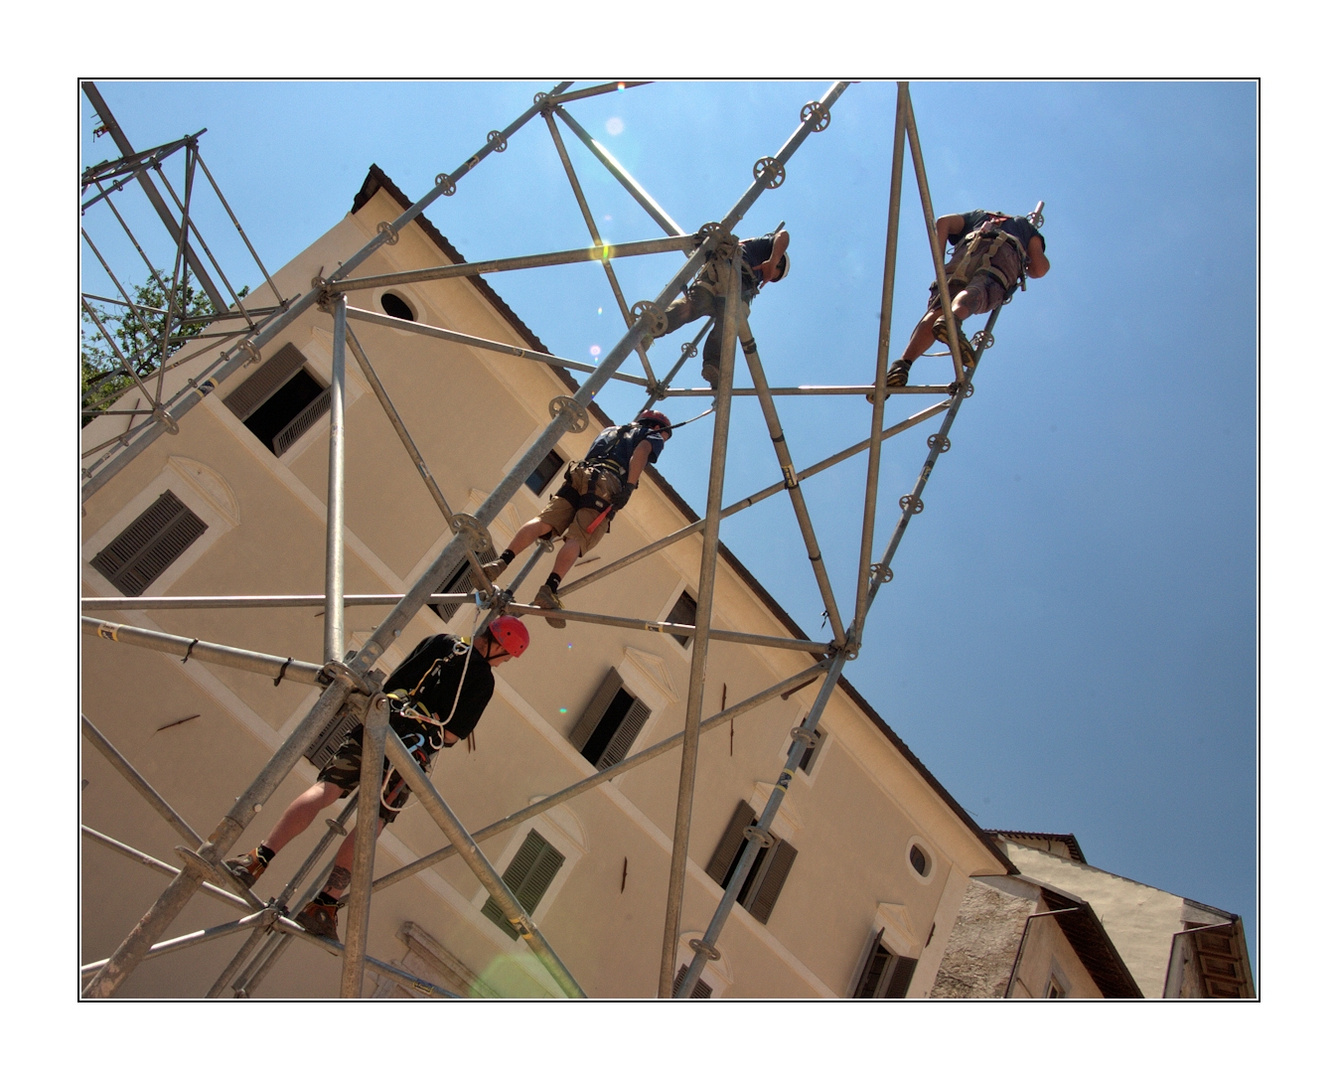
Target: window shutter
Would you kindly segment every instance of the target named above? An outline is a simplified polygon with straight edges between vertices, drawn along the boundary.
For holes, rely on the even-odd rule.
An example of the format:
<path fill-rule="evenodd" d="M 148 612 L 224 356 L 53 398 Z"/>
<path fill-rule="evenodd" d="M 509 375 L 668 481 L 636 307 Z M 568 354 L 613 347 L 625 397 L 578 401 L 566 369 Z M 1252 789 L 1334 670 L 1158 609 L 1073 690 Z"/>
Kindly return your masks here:
<path fill-rule="evenodd" d="M 859 977 L 856 982 L 853 997 L 858 998 L 869 998 L 875 996 L 876 986 L 886 961 L 887 952 L 880 947 L 884 931 L 881 927 L 868 948 L 861 964 Z"/>
<path fill-rule="evenodd" d="M 472 574 L 472 567 L 466 557 L 447 578 L 437 591 L 444 594 L 466 592 L 475 589 L 489 590 L 491 584 L 485 581 L 481 583 Z M 448 621 L 458 610 L 463 602 L 433 604 L 433 608 L 443 621 Z M 478 554 L 479 561 L 483 563 L 490 562 L 498 557 L 490 540 L 484 551 Z"/>
<path fill-rule="evenodd" d="M 566 858 L 536 831 L 531 830 L 502 877 L 504 882 L 527 913 L 532 915 Z M 514 940 L 518 938 L 518 932 L 507 920 L 499 904 L 490 896 L 481 911 Z"/>
<path fill-rule="evenodd" d="M 715 851 L 706 868 L 708 875 L 723 887 L 726 882 L 726 877 L 744 842 L 743 830 L 751 825 L 754 819 L 753 811 L 748 801 L 741 801 L 735 811 Z"/>
<path fill-rule="evenodd" d="M 605 712 L 622 685 L 622 681 L 616 669 L 610 669 L 596 693 L 569 736 L 570 740 L 577 750 L 583 750 Z"/>
<path fill-rule="evenodd" d="M 306 406 L 273 437 L 272 446 L 275 456 L 281 456 L 304 434 L 329 412 L 331 407 L 331 390 L 328 386 L 312 401 Z"/>
<path fill-rule="evenodd" d="M 713 993 L 713 988 L 703 980 L 699 978 L 691 993 L 690 998 L 695 999 L 701 999 L 710 998 Z M 688 969 L 688 965 L 684 964 L 679 968 L 674 981 L 672 993 L 676 996 Z"/>
<path fill-rule="evenodd" d="M 763 924 L 767 922 L 797 854 L 797 850 L 785 841 L 777 838 L 774 845 L 774 851 L 755 899 L 748 910 Z"/>
<path fill-rule="evenodd" d="M 918 960 L 906 957 L 898 957 L 886 994 L 886 998 L 905 998 Z"/>
<path fill-rule="evenodd" d="M 224 399 L 224 404 L 243 422 L 305 364 L 305 356 L 293 345 L 287 342 L 267 361 Z"/>
<path fill-rule="evenodd" d="M 304 752 L 305 756 L 318 771 L 333 759 L 345 736 L 360 723 L 359 715 L 346 705 L 340 708 L 336 714 L 312 741 Z"/>
<path fill-rule="evenodd" d="M 186 507 L 170 490 L 165 492 L 106 547 L 91 560 L 91 565 L 126 596 L 140 596 L 207 528 L 207 524 Z"/>
<path fill-rule="evenodd" d="M 650 715 L 650 707 L 640 700 L 636 699 L 603 753 L 596 764 L 596 769 L 603 769 L 622 761 Z"/>

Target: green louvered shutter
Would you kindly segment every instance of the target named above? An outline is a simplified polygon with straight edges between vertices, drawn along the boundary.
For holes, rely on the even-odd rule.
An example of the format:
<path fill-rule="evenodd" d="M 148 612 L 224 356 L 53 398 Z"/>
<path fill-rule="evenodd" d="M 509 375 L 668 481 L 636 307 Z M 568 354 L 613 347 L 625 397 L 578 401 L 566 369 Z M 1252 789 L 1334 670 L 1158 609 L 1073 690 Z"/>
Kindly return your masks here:
<path fill-rule="evenodd" d="M 532 915 L 566 858 L 536 831 L 531 830 L 502 877 L 505 883 L 526 913 Z M 520 934 L 507 920 L 500 905 L 490 896 L 482 910 L 483 914 L 497 925 L 514 941 Z"/>

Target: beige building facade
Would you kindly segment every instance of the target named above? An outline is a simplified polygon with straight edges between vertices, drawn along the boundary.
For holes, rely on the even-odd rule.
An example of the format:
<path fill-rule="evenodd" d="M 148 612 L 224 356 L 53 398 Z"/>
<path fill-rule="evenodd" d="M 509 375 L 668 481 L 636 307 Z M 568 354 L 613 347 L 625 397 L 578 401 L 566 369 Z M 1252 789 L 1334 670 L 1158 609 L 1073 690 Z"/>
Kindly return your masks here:
<path fill-rule="evenodd" d="M 929 995 L 972 879 L 1010 875 L 1015 868 L 849 684 L 843 681 L 818 723 L 821 739 L 789 787 L 768 848 L 725 926 L 697 993 L 749 999 Z M 85 598 L 320 595 L 323 589 L 332 339 L 331 318 L 314 310 L 301 316 L 252 363 L 203 396 L 174 435 L 159 437 L 88 499 L 83 519 L 82 582 Z M 573 389 L 566 373 L 529 359 L 367 321 L 350 321 L 377 381 L 349 359 L 346 398 L 346 593 L 403 594 L 431 565 L 454 534 L 377 398 L 387 396 L 452 510 L 471 513 L 550 421 L 549 402 Z M 575 621 L 559 632 L 530 616 L 530 651 L 497 671 L 497 690 L 471 741 L 439 755 L 432 781 L 468 829 L 476 831 L 683 731 L 692 639 Z M 642 998 L 656 995 L 680 765 L 677 750 L 654 758 L 479 845 L 508 883 L 525 882 L 534 921 L 591 998 Z M 82 713 L 185 822 L 205 836 L 317 700 L 316 687 L 126 645 L 108 632 L 83 636 Z M 449 858 L 373 894 L 369 955 L 454 994 L 540 997 L 560 994 L 552 979 L 489 907 L 488 893 L 459 858 Z M 714 912 L 746 829 L 763 808 L 818 687 L 814 682 L 702 734 L 678 954 L 684 965 Z M 108 957 L 171 880 L 163 866 L 180 867 L 181 837 L 87 741 L 83 744 L 82 961 Z M 322 654 L 322 605 L 137 610 L 129 603 L 95 618 L 315 664 Z M 480 278 L 452 278 L 348 294 L 350 306 L 531 351 L 548 351 Z M 698 533 L 572 595 L 571 607 L 655 622 L 690 613 L 702 549 Z M 350 214 L 274 277 L 283 295 L 298 294 L 410 205 L 386 175 L 373 167 Z M 144 960 L 122 988 L 128 996 L 199 997 L 208 993 L 247 935 L 228 934 Z M 713 641 L 704 699 L 733 705 L 822 659 L 798 649 Z M 794 641 L 805 636 L 732 554 L 720 552 L 712 627 Z M 683 500 L 653 469 L 597 552 L 606 564 L 696 520 Z M 339 992 L 339 958 L 295 940 L 250 993 L 268 997 L 328 997 Z M 540 508 L 607 417 L 597 416 L 588 431 L 563 436 L 551 473 L 537 472 L 489 527 L 495 551 Z M 360 273 L 386 273 L 462 261 L 446 239 L 421 218 L 369 258 Z M 378 842 L 377 877 L 446 846 L 442 833 L 416 801 Z M 424 635 L 471 632 L 478 610 L 470 604 L 424 608 L 376 666 L 389 672 Z M 251 848 L 317 773 L 305 758 L 264 805 L 233 851 Z M 262 899 L 278 894 L 323 833 L 318 824 L 282 851 L 256 890 Z M 229 923 L 236 909 L 203 889 L 171 929 L 171 938 Z M 357 649 L 389 607 L 348 606 L 347 648 Z M 372 969 L 364 992 L 392 996 L 416 992 Z M 124 421 L 99 417 L 83 433 L 93 446 Z M 550 565 L 547 555 L 516 596 L 527 603 Z M 471 588 L 463 565 L 442 580 L 442 593 Z M 194 369 L 184 349 L 168 378 L 187 383 Z"/>

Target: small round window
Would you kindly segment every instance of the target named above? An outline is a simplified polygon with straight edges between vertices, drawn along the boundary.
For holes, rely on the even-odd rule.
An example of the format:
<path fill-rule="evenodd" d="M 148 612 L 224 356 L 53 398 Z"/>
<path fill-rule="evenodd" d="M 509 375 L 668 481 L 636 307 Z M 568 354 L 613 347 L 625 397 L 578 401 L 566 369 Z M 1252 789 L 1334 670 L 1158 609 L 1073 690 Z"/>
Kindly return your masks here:
<path fill-rule="evenodd" d="M 914 870 L 922 877 L 928 877 L 930 873 L 931 862 L 926 852 L 917 844 L 912 844 L 909 851 L 908 858 Z"/>
<path fill-rule="evenodd" d="M 395 318 L 410 321 L 416 321 L 415 314 L 409 304 L 400 296 L 392 292 L 386 292 L 381 297 L 380 303 L 385 313 Z"/>

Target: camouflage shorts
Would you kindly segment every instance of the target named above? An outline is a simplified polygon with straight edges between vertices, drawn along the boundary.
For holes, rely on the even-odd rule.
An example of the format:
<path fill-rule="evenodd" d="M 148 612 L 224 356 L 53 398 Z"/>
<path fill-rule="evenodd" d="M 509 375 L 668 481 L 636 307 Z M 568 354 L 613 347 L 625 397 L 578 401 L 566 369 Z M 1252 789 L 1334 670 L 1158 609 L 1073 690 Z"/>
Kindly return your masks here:
<path fill-rule="evenodd" d="M 363 727 L 359 725 L 350 731 L 341 742 L 334 756 L 319 772 L 317 780 L 334 783 L 340 790 L 340 799 L 344 799 L 360 786 L 361 776 Z M 382 819 L 388 824 L 392 823 L 409 798 L 410 790 L 398 773 L 392 773 L 389 785 L 385 784 L 390 762 L 383 759 L 381 773 L 384 796 L 379 812 Z M 414 756 L 425 770 L 434 755 L 425 756 L 420 749 Z M 404 740 L 412 748 L 413 739 L 411 735 Z"/>

